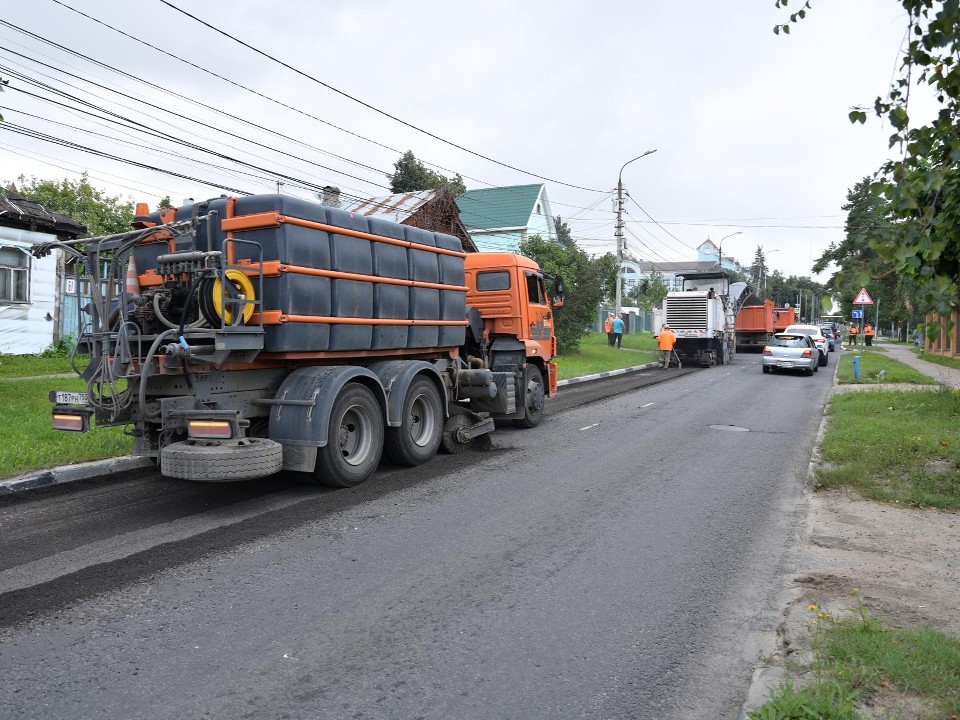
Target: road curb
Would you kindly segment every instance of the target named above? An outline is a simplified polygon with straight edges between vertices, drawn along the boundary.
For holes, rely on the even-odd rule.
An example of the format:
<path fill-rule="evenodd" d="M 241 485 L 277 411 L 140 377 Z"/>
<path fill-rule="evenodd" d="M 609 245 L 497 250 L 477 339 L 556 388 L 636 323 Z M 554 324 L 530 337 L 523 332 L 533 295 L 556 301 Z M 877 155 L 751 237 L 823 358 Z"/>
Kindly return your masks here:
<path fill-rule="evenodd" d="M 559 381 L 557 382 L 558 387 L 586 382 L 644 370 L 658 367 L 658 363 L 652 362 L 641 365 L 618 369 L 592 375 L 577 377 Z"/>
<path fill-rule="evenodd" d="M 101 475 L 128 471 L 150 466 L 152 462 L 149 458 L 137 456 L 124 456 L 71 465 L 33 472 L 22 476 L 0 481 L 0 496 L 27 490 L 51 486 L 74 481 L 84 480 Z"/>

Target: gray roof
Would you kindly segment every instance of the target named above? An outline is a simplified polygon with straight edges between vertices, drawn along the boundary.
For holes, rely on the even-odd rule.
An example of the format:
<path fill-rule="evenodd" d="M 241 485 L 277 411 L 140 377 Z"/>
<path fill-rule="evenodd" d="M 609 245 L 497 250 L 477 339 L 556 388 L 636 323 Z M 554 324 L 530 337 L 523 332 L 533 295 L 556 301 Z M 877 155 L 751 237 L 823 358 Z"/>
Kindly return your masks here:
<path fill-rule="evenodd" d="M 686 272 L 704 272 L 717 269 L 717 264 L 713 261 L 686 261 L 664 262 L 636 261 L 640 273 L 651 273 L 655 271 L 665 274 L 676 274 Z"/>
<path fill-rule="evenodd" d="M 401 224 L 437 195 L 434 189 L 415 192 L 402 193 L 376 198 L 349 200 L 341 200 L 340 209 L 370 217 L 375 217 L 389 220 Z"/>
<path fill-rule="evenodd" d="M 32 231 L 48 233 L 60 236 L 79 237 L 87 232 L 86 226 L 62 214 L 49 210 L 39 203 L 9 189 L 0 190 L 0 226 L 20 228 Z"/>

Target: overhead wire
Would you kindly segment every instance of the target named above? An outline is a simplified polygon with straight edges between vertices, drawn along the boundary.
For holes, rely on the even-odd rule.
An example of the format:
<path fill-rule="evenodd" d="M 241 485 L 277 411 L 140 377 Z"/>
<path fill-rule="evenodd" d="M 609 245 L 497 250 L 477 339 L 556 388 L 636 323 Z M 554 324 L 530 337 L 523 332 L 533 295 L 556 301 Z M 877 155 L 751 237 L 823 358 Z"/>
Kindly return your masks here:
<path fill-rule="evenodd" d="M 576 189 L 592 192 L 607 192 L 574 184 L 552 178 L 497 160 L 439 136 L 402 119 L 332 86 L 325 82 L 236 37 L 177 6 L 167 0 L 158 0 L 163 4 L 214 31 L 271 61 L 323 87 L 390 119 L 436 140 L 474 156 L 508 169 L 533 177 Z M 60 5 L 62 0 L 52 0 Z"/>

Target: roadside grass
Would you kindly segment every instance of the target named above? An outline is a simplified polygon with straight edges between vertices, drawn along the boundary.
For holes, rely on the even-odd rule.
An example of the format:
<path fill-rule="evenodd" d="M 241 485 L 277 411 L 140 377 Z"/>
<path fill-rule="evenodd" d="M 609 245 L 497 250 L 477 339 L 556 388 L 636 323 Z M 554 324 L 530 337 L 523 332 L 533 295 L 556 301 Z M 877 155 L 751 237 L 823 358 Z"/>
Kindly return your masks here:
<path fill-rule="evenodd" d="M 829 423 L 819 451 L 823 463 L 816 471 L 816 482 L 821 487 L 849 486 L 868 499 L 915 507 L 960 508 L 960 391 L 944 390 L 860 391 L 834 395 L 828 409 Z"/>
<path fill-rule="evenodd" d="M 918 348 L 913 351 L 924 360 L 940 365 L 956 369 L 960 369 L 960 358 L 946 357 L 931 353 L 922 353 Z"/>
<path fill-rule="evenodd" d="M 78 378 L 51 378 L 0 381 L 0 407 L 4 408 L 4 422 L 0 423 L 0 478 L 8 478 L 39 469 L 130 454 L 132 447 L 132 438 L 123 434 L 123 428 L 115 427 L 102 428 L 90 433 L 72 433 L 53 430 L 48 395 L 51 390 L 85 390 L 86 383 Z M 31 368 L 28 375 L 38 374 Z"/>
<path fill-rule="evenodd" d="M 5 378 L 49 375 L 69 373 L 74 373 L 68 356 L 58 355 L 47 356 L 43 355 L 0 355 L 0 379 Z M 87 357 L 77 358 L 85 362 Z M 82 369 L 83 365 L 78 364 L 78 368 Z"/>
<path fill-rule="evenodd" d="M 814 678 L 810 685 L 797 690 L 789 680 L 773 692 L 769 701 L 759 709 L 748 713 L 749 720 L 789 720 L 805 718 L 830 718 L 834 720 L 852 720 L 857 717 L 857 702 L 871 706 L 874 712 L 870 717 L 899 717 L 905 706 L 920 711 L 922 717 L 947 718 L 960 716 L 960 639 L 928 628 L 889 628 L 870 617 L 860 595 L 855 594 L 857 605 L 849 616 L 840 619 L 814 604 L 808 607 L 812 614 L 810 642 L 812 658 L 806 673 Z"/>
<path fill-rule="evenodd" d="M 937 384 L 936 380 L 918 371 L 903 363 L 882 354 L 873 348 L 867 349 L 862 348 L 858 351 L 845 351 L 838 361 L 837 380 L 839 384 L 873 384 L 886 383 Z M 854 356 L 859 357 L 860 375 L 859 381 L 854 379 Z"/>
<path fill-rule="evenodd" d="M 583 338 L 578 352 L 557 356 L 557 360 L 559 379 L 566 379 L 649 363 L 657 361 L 656 339 L 649 333 L 630 333 L 623 336 L 620 349 L 609 347 L 606 333 L 588 333 Z"/>

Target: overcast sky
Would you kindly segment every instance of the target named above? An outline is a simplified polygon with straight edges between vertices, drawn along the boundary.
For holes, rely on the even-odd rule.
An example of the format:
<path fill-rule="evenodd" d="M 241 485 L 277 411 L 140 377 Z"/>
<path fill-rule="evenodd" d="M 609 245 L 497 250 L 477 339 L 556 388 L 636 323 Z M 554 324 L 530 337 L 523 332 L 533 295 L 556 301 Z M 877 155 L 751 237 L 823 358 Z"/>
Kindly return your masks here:
<path fill-rule="evenodd" d="M 771 32 L 788 15 L 771 0 L 675 0 L 463 2 L 358 0 L 258 1 L 170 0 L 197 20 L 155 0 L 34 0 L 3 5 L 0 27 L 0 76 L 11 80 L 0 98 L 0 180 L 5 184 L 23 174 L 44 179 L 75 178 L 86 169 L 94 185 L 132 201 L 213 197 L 225 192 L 275 192 L 282 173 L 285 192 L 310 198 L 314 186 L 337 185 L 349 196 L 388 195 L 387 174 L 405 149 L 445 175 L 462 174 L 468 189 L 545 182 L 554 213 L 568 220 L 577 241 L 590 253 L 614 251 L 614 191 L 622 164 L 650 149 L 658 151 L 625 167 L 628 254 L 642 261 L 693 260 L 702 240 L 727 238 L 722 249 L 748 266 L 761 245 L 771 268 L 789 275 L 811 275 L 811 264 L 830 243 L 842 240 L 846 192 L 884 162 L 890 129 L 872 118 L 866 126 L 851 126 L 846 115 L 854 105 L 870 106 L 890 85 L 904 38 L 906 17 L 895 0 L 836 0 L 818 3 L 788 37 Z M 16 133 L 12 125 L 188 177 L 165 174 Z M 199 23 L 206 20 L 262 54 Z M 251 168 L 205 151 L 245 160 Z M 162 133 L 192 144 L 177 145 Z"/>

